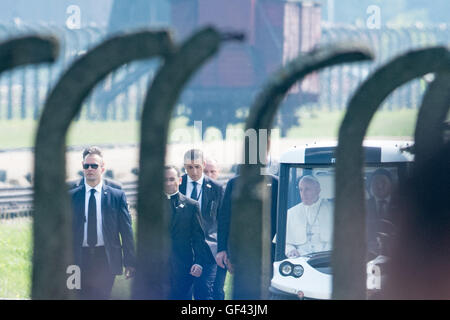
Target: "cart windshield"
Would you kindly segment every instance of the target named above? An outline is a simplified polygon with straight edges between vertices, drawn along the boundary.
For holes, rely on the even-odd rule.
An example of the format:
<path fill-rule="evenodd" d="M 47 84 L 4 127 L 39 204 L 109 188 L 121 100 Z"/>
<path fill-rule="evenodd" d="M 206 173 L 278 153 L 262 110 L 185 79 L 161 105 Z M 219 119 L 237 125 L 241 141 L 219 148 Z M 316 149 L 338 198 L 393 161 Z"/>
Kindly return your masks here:
<path fill-rule="evenodd" d="M 285 230 L 284 254 L 288 259 L 317 252 L 332 250 L 334 203 L 334 178 L 335 168 L 331 166 L 324 166 L 290 165 L 285 177 L 280 178 L 287 179 L 288 183 L 283 183 L 287 189 L 287 196 L 280 197 L 280 201 L 286 202 L 280 208 L 280 213 L 285 210 L 285 214 L 279 215 L 284 221 L 278 221 L 286 226 L 278 230 Z M 391 232 L 391 220 L 395 204 L 395 196 L 398 183 L 398 164 L 393 165 L 369 166 L 364 169 L 367 222 L 366 228 L 368 249 L 372 257 L 381 254 L 382 248 L 379 235 Z"/>

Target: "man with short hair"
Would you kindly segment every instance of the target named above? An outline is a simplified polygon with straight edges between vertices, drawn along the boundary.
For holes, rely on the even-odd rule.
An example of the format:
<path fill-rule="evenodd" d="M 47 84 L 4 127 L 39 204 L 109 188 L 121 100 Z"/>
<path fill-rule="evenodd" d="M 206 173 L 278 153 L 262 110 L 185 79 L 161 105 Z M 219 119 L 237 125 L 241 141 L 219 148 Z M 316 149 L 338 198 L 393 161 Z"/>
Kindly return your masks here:
<path fill-rule="evenodd" d="M 217 160 L 207 157 L 205 162 L 204 173 L 207 176 L 215 180 L 218 180 L 220 174 L 220 170 Z"/>
<path fill-rule="evenodd" d="M 223 188 L 214 180 L 204 174 L 204 169 L 206 164 L 204 156 L 202 151 L 197 149 L 191 149 L 186 152 L 184 156 L 184 167 L 187 173 L 182 176 L 182 182 L 180 186 L 180 192 L 190 198 L 198 202 L 200 207 L 200 221 L 205 234 L 206 240 L 214 257 L 217 252 L 217 211 L 221 205 L 223 194 Z M 203 269 L 202 276 L 194 281 L 194 296 L 196 300 L 213 300 L 213 289 L 217 268 L 217 264 L 212 264 Z"/>
<path fill-rule="evenodd" d="M 392 224 L 392 215 L 396 210 L 397 202 L 394 198 L 394 187 L 392 175 L 386 168 L 378 168 L 372 173 L 368 184 L 369 198 L 366 202 L 367 215 L 366 220 L 367 241 L 369 254 L 376 257 L 380 252 L 380 245 L 378 240 L 380 232 L 384 233 L 387 231 L 386 227 Z"/>
<path fill-rule="evenodd" d="M 233 214 L 240 214 L 239 212 L 233 213 L 232 208 L 232 199 L 236 184 L 242 178 L 239 174 L 240 167 L 238 166 L 237 175 L 234 177 L 228 180 L 225 190 L 221 207 L 220 208 L 218 218 L 218 252 L 216 255 L 216 262 L 219 267 L 221 272 L 225 272 L 228 270 L 231 274 L 233 271 L 233 266 L 228 254 L 229 249 L 228 246 L 232 213 Z M 271 239 L 274 237 L 276 230 L 276 222 L 278 190 L 278 177 L 272 174 L 265 174 L 264 177 L 265 183 L 264 183 L 267 188 L 267 194 L 270 194 L 271 200 L 271 208 L 270 212 L 271 216 L 271 223 L 270 227 Z M 223 288 L 224 282 L 216 284 L 214 291 L 218 298 L 215 299 L 224 300 L 224 295 Z M 266 161 L 269 155 L 271 137 L 271 130 L 268 131 L 266 150 Z M 271 260 L 273 263 L 274 255 L 274 245 L 271 245 Z M 225 276 L 222 280 L 225 281 Z"/>
<path fill-rule="evenodd" d="M 225 268 L 216 267 L 216 274 L 213 286 L 213 300 L 224 300 L 224 287 L 227 271 Z M 220 174 L 220 169 L 217 160 L 207 156 L 205 163 L 204 174 L 209 177 L 215 180 L 219 183 L 218 181 Z M 222 182 L 222 186 L 225 190 L 225 186 Z M 218 252 L 214 252 L 215 255 Z"/>
<path fill-rule="evenodd" d="M 74 189 L 84 184 L 85 182 L 84 177 L 84 173 L 83 176 L 81 179 L 71 180 L 67 182 L 69 190 Z M 120 189 L 122 189 L 122 184 L 118 181 L 111 179 L 103 177 L 103 183 L 113 188 Z"/>
<path fill-rule="evenodd" d="M 79 174 L 83 173 L 82 174 L 82 178 L 80 179 L 72 180 L 67 182 L 69 189 L 74 189 L 84 184 L 85 182 L 84 176 L 84 172 L 81 171 Z M 104 184 L 114 188 L 121 189 L 122 189 L 122 184 L 118 181 L 104 177 L 102 179 Z M 83 159 L 90 153 L 95 152 L 102 153 L 100 149 L 96 146 L 92 146 L 83 150 Z"/>
<path fill-rule="evenodd" d="M 186 197 L 179 192 L 179 186 L 181 182 L 180 171 L 174 166 L 165 166 L 165 174 L 164 191 L 167 197 L 168 205 L 171 209 L 171 220 L 170 225 L 171 245 L 172 245 L 170 257 L 171 264 L 170 279 L 171 286 L 170 291 L 169 298 L 176 300 L 192 300 L 192 287 L 195 279 L 200 278 L 204 270 L 215 264 L 214 258 L 211 253 L 209 248 L 205 241 L 205 236 L 200 224 L 200 211 L 198 203 Z"/>
<path fill-rule="evenodd" d="M 84 176 L 84 183 L 70 192 L 72 200 L 73 218 L 74 253 L 75 261 L 81 270 L 81 284 L 80 299 L 109 299 L 116 275 L 121 275 L 125 265 L 125 275 L 128 280 L 134 275 L 135 253 L 131 220 L 124 191 L 107 186 L 103 183 L 102 176 L 105 170 L 105 166 L 101 150 L 96 147 L 91 147 L 84 150 L 82 164 Z"/>
<path fill-rule="evenodd" d="M 320 197 L 321 188 L 318 180 L 313 175 L 306 175 L 301 178 L 299 182 L 299 187 L 300 197 L 302 202 L 289 209 L 287 213 L 286 248 L 286 255 L 290 258 L 316 252 L 331 250 L 333 223 L 333 210 L 329 201 Z"/>
<path fill-rule="evenodd" d="M 392 177 L 389 171 L 383 168 L 378 168 L 380 169 L 375 170 L 370 179 L 369 186 L 369 192 L 371 196 L 369 203 L 371 206 L 373 204 L 374 213 L 380 218 L 385 218 L 388 210 L 387 210 L 392 199 L 392 195 L 393 187 Z"/>

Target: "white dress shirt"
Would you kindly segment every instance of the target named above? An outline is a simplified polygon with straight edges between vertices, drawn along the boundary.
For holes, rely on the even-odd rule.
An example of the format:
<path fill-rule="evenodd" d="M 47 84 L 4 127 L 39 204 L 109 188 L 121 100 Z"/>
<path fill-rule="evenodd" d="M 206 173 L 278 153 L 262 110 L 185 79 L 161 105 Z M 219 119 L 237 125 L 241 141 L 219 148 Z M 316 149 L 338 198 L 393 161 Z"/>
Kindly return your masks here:
<path fill-rule="evenodd" d="M 202 201 L 202 187 L 204 179 L 204 175 L 203 173 L 200 179 L 196 181 L 197 183 L 197 191 L 198 199 L 192 199 L 198 202 L 201 209 Z M 193 184 L 191 183 L 195 180 L 192 180 L 187 174 L 187 178 L 186 195 L 189 199 L 190 198 L 193 188 Z"/>
<path fill-rule="evenodd" d="M 83 247 L 88 247 L 87 240 L 88 213 L 89 200 L 91 193 L 91 189 L 95 189 L 96 191 L 94 195 L 96 200 L 97 228 L 97 246 L 104 246 L 104 242 L 102 230 L 102 217 L 101 196 L 103 183 L 101 181 L 98 185 L 93 188 L 86 183 L 85 184 L 86 193 L 85 196 L 85 216 L 86 220 L 84 227 L 84 232 Z"/>

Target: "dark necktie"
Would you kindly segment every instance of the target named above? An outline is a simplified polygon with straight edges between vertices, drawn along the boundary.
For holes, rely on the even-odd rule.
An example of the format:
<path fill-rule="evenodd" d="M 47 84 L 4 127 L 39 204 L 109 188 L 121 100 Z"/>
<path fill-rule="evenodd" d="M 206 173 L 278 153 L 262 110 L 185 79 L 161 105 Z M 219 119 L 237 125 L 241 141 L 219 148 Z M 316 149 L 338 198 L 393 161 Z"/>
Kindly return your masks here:
<path fill-rule="evenodd" d="M 92 247 L 96 246 L 97 242 L 97 212 L 95 195 L 96 189 L 92 189 L 90 190 L 91 194 L 89 199 L 88 210 L 88 219 L 87 242 L 88 246 Z"/>
<path fill-rule="evenodd" d="M 193 181 L 192 184 L 193 184 L 193 188 L 191 193 L 190 198 L 194 200 L 198 200 L 197 184 L 199 184 L 195 181 Z"/>

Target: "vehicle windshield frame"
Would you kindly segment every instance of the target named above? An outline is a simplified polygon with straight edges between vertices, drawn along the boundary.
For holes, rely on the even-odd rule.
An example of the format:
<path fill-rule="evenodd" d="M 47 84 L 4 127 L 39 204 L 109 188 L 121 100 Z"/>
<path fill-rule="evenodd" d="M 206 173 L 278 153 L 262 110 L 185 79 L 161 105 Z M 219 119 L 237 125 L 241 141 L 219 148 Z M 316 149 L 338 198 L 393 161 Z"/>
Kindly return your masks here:
<path fill-rule="evenodd" d="M 331 168 L 335 169 L 335 163 L 280 163 L 280 170 L 278 192 L 277 217 L 274 261 L 281 261 L 288 258 L 285 253 L 287 221 L 288 201 L 289 193 L 291 192 L 289 187 L 290 179 L 290 171 L 294 168 L 310 169 Z M 410 161 L 404 161 L 402 162 L 366 162 L 363 168 L 397 168 L 397 185 L 400 185 L 402 180 L 404 179 L 407 174 L 410 167 Z"/>

